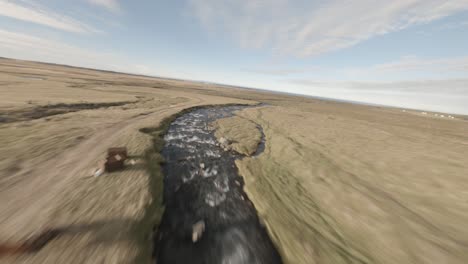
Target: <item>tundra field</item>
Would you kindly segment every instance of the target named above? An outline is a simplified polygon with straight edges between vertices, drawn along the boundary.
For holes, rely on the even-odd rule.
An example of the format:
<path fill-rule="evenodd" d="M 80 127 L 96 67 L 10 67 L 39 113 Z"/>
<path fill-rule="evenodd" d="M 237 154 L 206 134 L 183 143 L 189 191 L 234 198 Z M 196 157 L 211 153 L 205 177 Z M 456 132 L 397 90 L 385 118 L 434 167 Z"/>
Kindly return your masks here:
<path fill-rule="evenodd" d="M 468 122 L 466 116 L 441 117 L 429 112 L 360 105 L 204 83 L 139 76 L 0 58 L 0 263 L 151 263 L 151 235 L 163 212 L 162 199 L 161 147 L 164 142 L 161 136 L 175 115 L 185 109 L 198 106 L 226 104 L 264 104 L 239 111 L 236 116 L 218 120 L 212 124 L 216 137 L 231 142 L 229 148 L 248 156 L 235 162 L 245 181 L 245 189 L 285 263 L 468 263 Z M 127 165 L 123 171 L 93 175 L 105 157 L 107 147 L 126 146 L 133 164 Z M 62 233 L 37 252 L 24 254 L 12 252 L 12 246 L 49 229 L 60 229 Z M 265 149 L 259 156 L 251 156 L 261 138 L 260 126 L 265 138 Z"/>

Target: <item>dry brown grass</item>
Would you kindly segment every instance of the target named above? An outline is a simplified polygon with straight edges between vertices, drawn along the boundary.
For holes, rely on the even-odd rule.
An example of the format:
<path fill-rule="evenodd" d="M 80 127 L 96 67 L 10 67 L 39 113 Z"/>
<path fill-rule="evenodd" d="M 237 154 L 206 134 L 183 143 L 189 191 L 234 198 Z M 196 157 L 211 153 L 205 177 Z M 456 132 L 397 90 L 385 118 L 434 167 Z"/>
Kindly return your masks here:
<path fill-rule="evenodd" d="M 246 189 L 280 249 L 287 263 L 466 263 L 468 259 L 468 229 L 465 224 L 468 220 L 468 177 L 468 145 L 468 122 L 460 120 L 438 120 L 392 109 L 327 104 L 310 102 L 292 106 L 256 108 L 245 110 L 241 115 L 262 124 L 267 139 L 265 153 L 254 159 L 247 158 L 237 162 L 239 168 L 246 181 Z"/>
<path fill-rule="evenodd" d="M 0 124 L 0 242 L 14 243 L 22 240 L 47 228 L 65 228 L 66 232 L 51 242 L 37 254 L 12 256 L 0 259 L 0 263 L 144 263 L 150 262 L 150 236 L 153 225 L 157 223 L 162 209 L 161 205 L 162 175 L 158 174 L 159 168 L 157 153 L 151 151 L 153 142 L 152 136 L 138 131 L 145 127 L 155 127 L 166 117 L 192 106 L 207 104 L 234 103 L 247 103 L 247 101 L 207 95 L 202 96 L 182 90 L 183 87 L 194 83 L 147 78 L 26 62 L 0 60 L 0 116 L 8 116 L 11 122 Z M 106 149 L 112 146 L 126 146 L 137 163 L 120 172 L 105 174 L 96 178 L 90 175 L 104 157 Z M 24 114 L 35 113 L 37 109 L 54 109 L 58 105 L 61 112 L 32 118 L 23 118 Z M 116 106 L 97 107 L 80 107 L 116 103 Z M 40 79 L 23 78 L 32 75 Z M 180 85 L 180 90 L 171 90 Z M 132 102 L 123 104 L 118 102 Z M 148 166 L 152 174 L 148 173 Z"/>
<path fill-rule="evenodd" d="M 215 135 L 218 140 L 224 139 L 226 147 L 235 151 L 241 154 L 249 156 L 255 153 L 256 149 L 260 142 L 261 138 L 261 132 L 257 129 L 256 124 L 249 120 L 236 116 L 232 117 L 226 118 L 213 122 L 213 129 L 215 129 Z"/>
<path fill-rule="evenodd" d="M 169 80 L 18 61 L 0 59 L 0 117 L 13 113 L 21 115 L 49 105 L 66 104 L 133 102 L 129 104 L 55 114 L 36 119 L 21 119 L 0 125 L 0 242 L 19 241 L 48 227 L 68 227 L 69 232 L 53 241 L 37 254 L 3 258 L 0 263 L 141 263 L 150 262 L 150 242 L 148 236 L 162 209 L 159 205 L 162 175 L 158 174 L 160 158 L 153 146 L 155 135 L 138 132 L 145 127 L 156 127 L 166 117 L 193 106 L 209 104 L 265 102 L 271 106 L 244 110 L 238 117 L 220 121 L 237 145 L 253 146 L 248 137 L 256 134 L 253 123 L 262 124 L 266 137 L 266 151 L 256 158 L 245 158 L 237 163 L 241 173 L 245 178 L 247 191 L 287 263 L 467 263 L 468 230 L 465 226 L 468 219 L 468 155 L 468 122 L 462 117 L 452 120 L 422 116 L 416 111 L 401 112 L 397 109 L 353 105 L 271 93 L 176 80 Z M 105 155 L 106 147 L 126 145 L 138 163 L 120 172 L 90 178 L 91 172 Z M 252 147 L 243 147 L 238 150 L 249 152 Z"/>

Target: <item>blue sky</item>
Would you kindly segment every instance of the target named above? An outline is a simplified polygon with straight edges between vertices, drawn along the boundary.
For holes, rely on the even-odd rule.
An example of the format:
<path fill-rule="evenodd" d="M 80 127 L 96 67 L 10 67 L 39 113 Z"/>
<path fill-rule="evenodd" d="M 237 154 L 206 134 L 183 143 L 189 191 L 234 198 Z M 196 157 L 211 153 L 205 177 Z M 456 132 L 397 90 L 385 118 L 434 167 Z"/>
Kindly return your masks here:
<path fill-rule="evenodd" d="M 171 1 L 89 0 L 64 1 L 60 0 L 0 0 L 0 56 L 65 64 L 149 75 L 206 81 L 333 98 L 454 113 L 468 114 L 468 0 L 399 0 L 387 1 L 365 0 L 344 1 L 300 0 L 175 0 Z"/>

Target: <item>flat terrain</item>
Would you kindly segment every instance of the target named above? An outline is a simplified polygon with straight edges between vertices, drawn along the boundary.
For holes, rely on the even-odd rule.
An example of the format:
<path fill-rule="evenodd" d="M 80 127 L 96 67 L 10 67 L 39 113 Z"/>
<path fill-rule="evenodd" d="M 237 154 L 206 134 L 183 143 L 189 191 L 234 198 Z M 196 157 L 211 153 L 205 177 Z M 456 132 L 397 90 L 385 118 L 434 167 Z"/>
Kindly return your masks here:
<path fill-rule="evenodd" d="M 248 109 L 240 114 L 263 126 L 266 137 L 266 148 L 264 153 L 256 158 L 246 158 L 237 164 L 246 181 L 246 191 L 269 228 L 287 263 L 468 263 L 468 229 L 465 224 L 468 220 L 468 125 L 466 121 L 442 120 L 419 116 L 413 113 L 403 114 L 392 109 L 379 109 L 360 106 L 340 106 L 332 104 L 303 102 L 299 104 Z"/>
<path fill-rule="evenodd" d="M 2 257 L 0 263 L 150 263 L 150 232 L 160 213 L 151 202 L 159 203 L 159 195 L 154 193 L 144 156 L 153 141 L 150 136 L 140 132 L 141 128 L 158 126 L 164 118 L 190 107 L 198 105 L 265 102 L 267 106 L 243 110 L 238 115 L 244 120 L 240 126 L 238 118 L 219 122 L 227 129 L 223 133 L 237 129 L 240 143 L 245 146 L 258 132 L 250 133 L 255 125 L 262 125 L 266 139 L 265 151 L 257 157 L 246 158 L 236 163 L 246 182 L 246 190 L 286 263 L 468 263 L 468 229 L 468 124 L 466 117 L 443 118 L 415 111 L 356 105 L 193 82 L 137 76 L 37 63 L 0 59 L 0 242 L 11 243 L 25 239 L 49 227 L 65 227 L 68 232 L 52 241 L 36 254 Z M 128 165 L 124 171 L 93 177 L 92 173 L 104 158 L 106 149 L 112 146 L 127 146 L 135 165 Z"/>
<path fill-rule="evenodd" d="M 37 254 L 0 258 L 2 263 L 129 263 L 133 261 L 144 263 L 143 259 L 150 260 L 150 237 L 153 224 L 144 223 L 145 211 L 151 202 L 150 181 L 143 158 L 147 148 L 151 146 L 151 137 L 138 131 L 140 128 L 157 126 L 162 119 L 183 109 L 196 105 L 230 103 L 249 103 L 244 100 L 179 91 L 175 87 L 191 87 L 192 83 L 153 79 L 65 67 L 7 60 L 0 60 L 0 116 L 4 118 L 0 126 L 0 241 L 12 243 L 22 240 L 47 228 L 65 227 L 69 232 L 50 243 Z M 137 163 L 121 172 L 92 177 L 93 172 L 104 158 L 106 149 L 112 146 L 126 146 Z M 41 112 L 42 116 L 33 116 L 39 109 L 54 110 L 58 109 L 65 113 Z M 96 104 L 93 109 L 79 109 L 82 104 Z M 105 104 L 122 102 L 122 105 L 109 106 Z"/>

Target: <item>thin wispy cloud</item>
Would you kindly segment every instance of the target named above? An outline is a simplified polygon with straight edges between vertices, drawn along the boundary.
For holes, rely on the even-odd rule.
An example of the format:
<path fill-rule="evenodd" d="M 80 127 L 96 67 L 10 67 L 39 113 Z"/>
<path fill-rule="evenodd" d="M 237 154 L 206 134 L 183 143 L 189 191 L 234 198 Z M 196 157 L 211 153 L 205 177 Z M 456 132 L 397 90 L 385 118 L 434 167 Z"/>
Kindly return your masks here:
<path fill-rule="evenodd" d="M 433 79 L 442 78 L 448 79 L 459 78 L 466 78 L 468 75 L 468 56 L 433 58 L 420 58 L 416 56 L 406 56 L 396 60 L 377 64 L 366 67 L 353 67 L 342 69 L 334 69 L 337 71 L 351 79 L 358 80 L 369 80 L 369 78 L 378 79 L 403 79 L 407 76 L 417 76 L 421 75 L 426 76 L 432 76 Z"/>
<path fill-rule="evenodd" d="M 11 57 L 19 59 L 38 61 L 78 66 L 83 67 L 117 71 L 140 74 L 153 74 L 156 72 L 151 68 L 141 64 L 133 63 L 127 59 L 113 54 L 100 51 L 90 50 L 72 45 L 63 42 L 26 34 L 8 31 L 0 29 L 0 57 Z"/>
<path fill-rule="evenodd" d="M 122 11 L 121 7 L 118 1 L 119 0 L 86 0 L 90 3 L 104 8 L 111 12 L 118 13 Z"/>
<path fill-rule="evenodd" d="M 0 48 L 2 55 L 6 57 L 11 56 L 22 59 L 36 60 L 57 63 L 62 63 L 66 61 L 68 64 L 87 67 L 99 67 L 101 68 L 116 61 L 112 56 L 104 53 L 88 51 L 84 49 L 71 45 L 57 41 L 21 33 L 13 32 L 0 29 Z"/>
<path fill-rule="evenodd" d="M 366 82 L 358 81 L 354 82 L 332 81 L 320 81 L 304 79 L 292 79 L 288 82 L 292 84 L 297 84 L 300 88 L 291 89 L 292 91 L 298 93 L 345 100 L 368 103 L 418 109 L 424 109 L 449 113 L 464 114 L 468 113 L 468 108 L 466 103 L 468 99 L 468 79 L 441 80 L 399 81 L 401 82 Z"/>
<path fill-rule="evenodd" d="M 397 0 L 384 2 L 368 0 L 344 1 L 314 1 L 262 0 L 241 1 L 225 0 L 190 0 L 189 8 L 204 27 L 210 31 L 228 33 L 243 47 L 252 48 L 268 48 L 273 52 L 283 54 L 291 54 L 302 57 L 313 56 L 349 47 L 376 36 L 398 31 L 414 25 L 428 23 L 468 9 L 468 0 Z"/>
<path fill-rule="evenodd" d="M 277 76 L 282 76 L 282 77 L 295 74 L 302 73 L 306 72 L 306 69 L 290 68 L 263 68 L 265 69 L 259 68 L 253 68 L 249 69 L 242 69 L 246 72 L 250 73 L 266 75 Z"/>
<path fill-rule="evenodd" d="M 388 82 L 380 81 L 381 82 L 373 81 L 326 81 L 302 79 L 291 79 L 289 82 L 310 87 L 319 87 L 329 89 L 342 89 L 348 92 L 361 92 L 365 91 L 382 92 L 408 92 L 415 93 L 438 94 L 449 94 L 468 98 L 468 78 L 460 78 L 462 79 L 440 80 L 429 80 L 407 81 L 386 81 Z M 440 88 L 444 86 L 444 90 Z"/>
<path fill-rule="evenodd" d="M 301 67 L 282 67 L 274 66 L 263 65 L 259 66 L 250 68 L 244 68 L 243 71 L 254 74 L 268 75 L 271 77 L 285 77 L 293 75 L 308 73 L 313 72 L 320 72 L 326 69 L 323 69 L 325 68 L 315 66 Z"/>
<path fill-rule="evenodd" d="M 404 56 L 399 59 L 377 64 L 364 67 L 357 67 L 353 66 L 341 68 L 335 67 L 313 67 L 309 66 L 303 67 L 275 67 L 264 65 L 260 67 L 243 69 L 244 71 L 255 74 L 268 75 L 279 77 L 284 77 L 301 74 L 306 74 L 315 77 L 323 78 L 324 74 L 332 77 L 336 80 L 340 76 L 346 77 L 346 79 L 368 81 L 384 77 L 398 79 L 398 76 L 404 76 L 410 74 L 419 73 L 431 76 L 442 76 L 449 73 L 450 78 L 464 78 L 468 76 L 468 56 L 432 58 L 422 58 L 415 56 Z"/>
<path fill-rule="evenodd" d="M 69 32 L 80 33 L 94 33 L 99 31 L 88 25 L 70 17 L 59 14 L 37 4 L 33 4 L 25 1 L 16 1 L 0 0 L 0 16 L 4 16 L 37 24 Z"/>
<path fill-rule="evenodd" d="M 407 71 L 411 70 L 418 71 L 430 71 L 430 70 L 458 72 L 468 72 L 468 56 L 447 58 L 427 59 L 422 59 L 417 57 L 409 56 L 396 61 L 380 64 L 373 67 L 373 70 L 390 72 L 391 71 Z"/>

